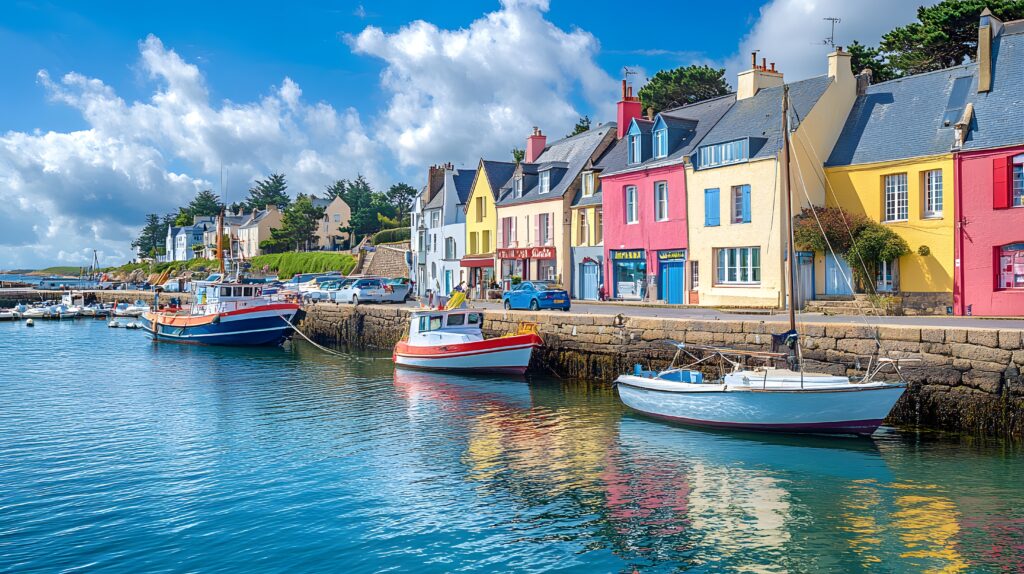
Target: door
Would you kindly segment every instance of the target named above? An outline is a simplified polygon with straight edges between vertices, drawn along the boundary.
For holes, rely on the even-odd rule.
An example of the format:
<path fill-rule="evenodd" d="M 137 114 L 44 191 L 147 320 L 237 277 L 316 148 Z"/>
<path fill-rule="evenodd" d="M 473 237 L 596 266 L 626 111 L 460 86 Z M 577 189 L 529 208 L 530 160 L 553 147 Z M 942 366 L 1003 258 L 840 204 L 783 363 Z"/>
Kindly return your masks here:
<path fill-rule="evenodd" d="M 445 273 L 444 294 L 448 294 L 451 293 L 452 285 L 452 270 L 446 270 Z"/>
<path fill-rule="evenodd" d="M 853 291 L 851 283 L 853 280 L 852 271 L 845 259 L 830 253 L 826 254 L 825 275 L 825 291 L 826 295 L 852 295 Z"/>
<path fill-rule="evenodd" d="M 599 266 L 593 263 L 586 263 L 581 265 L 581 298 L 588 300 L 598 300 Z"/>
<path fill-rule="evenodd" d="M 803 309 L 807 301 L 814 299 L 814 256 L 813 252 L 798 252 L 796 258 L 797 265 L 795 281 L 796 287 L 796 309 Z"/>
<path fill-rule="evenodd" d="M 659 287 L 661 298 L 670 304 L 684 304 L 684 271 L 685 267 L 683 261 L 661 262 L 661 281 Z"/>

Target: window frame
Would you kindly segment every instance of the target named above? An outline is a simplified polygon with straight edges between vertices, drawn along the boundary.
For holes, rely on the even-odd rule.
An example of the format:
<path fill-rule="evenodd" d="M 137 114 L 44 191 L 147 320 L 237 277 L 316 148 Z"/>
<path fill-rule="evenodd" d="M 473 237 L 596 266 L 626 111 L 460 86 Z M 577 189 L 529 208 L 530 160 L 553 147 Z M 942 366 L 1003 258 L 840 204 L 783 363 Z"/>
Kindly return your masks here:
<path fill-rule="evenodd" d="M 750 184 L 744 184 L 731 187 L 731 197 L 732 211 L 731 224 L 745 224 L 751 222 L 751 208 L 749 199 L 750 195 Z"/>
<path fill-rule="evenodd" d="M 744 246 L 742 247 L 735 247 L 713 248 L 713 256 L 715 261 L 714 286 L 731 287 L 761 286 L 761 267 L 760 246 Z"/>
<path fill-rule="evenodd" d="M 595 208 L 594 225 L 595 225 L 594 232 L 594 245 L 603 245 L 603 208 L 600 207 Z"/>
<path fill-rule="evenodd" d="M 995 279 L 997 291 L 1024 292 L 1024 280 L 1021 281 L 1018 287 L 1017 274 L 1013 268 L 1008 273 L 1013 277 L 1011 281 L 1013 285 L 1005 285 L 1007 272 L 1004 268 L 1005 265 L 1019 265 L 1011 260 L 1019 257 L 1023 262 L 1019 264 L 1024 266 L 1024 240 L 1006 244 L 997 247 L 996 258 L 997 256 L 998 266 Z M 1012 258 L 1008 263 L 1004 258 Z"/>
<path fill-rule="evenodd" d="M 653 139 L 654 157 L 659 159 L 662 158 L 667 157 L 668 153 L 667 139 L 667 128 L 659 128 L 661 129 L 654 130 L 652 138 Z"/>
<path fill-rule="evenodd" d="M 922 172 L 922 192 L 923 190 L 922 205 L 923 209 L 922 218 L 927 219 L 941 219 L 943 215 L 944 191 L 943 173 L 941 169 L 935 169 Z M 937 202 L 933 185 L 935 182 L 934 176 L 937 175 Z"/>
<path fill-rule="evenodd" d="M 641 134 L 633 134 L 626 136 L 630 138 L 628 141 L 629 159 L 629 164 L 634 165 L 642 163 L 642 143 Z"/>
<path fill-rule="evenodd" d="M 1010 208 L 1020 208 L 1024 207 L 1024 154 L 1018 154 L 1011 159 L 1010 190 Z"/>
<path fill-rule="evenodd" d="M 882 223 L 897 223 L 909 221 L 909 194 L 907 172 L 884 174 L 882 184 Z M 890 203 L 890 192 L 894 195 Z M 892 217 L 890 217 L 890 206 L 892 210 Z"/>
<path fill-rule="evenodd" d="M 593 171 L 586 171 L 583 173 L 582 186 L 582 197 L 592 197 L 595 192 L 595 175 Z"/>
<path fill-rule="evenodd" d="M 699 169 L 709 168 L 745 162 L 749 160 L 749 140 L 746 138 L 701 146 L 698 151 Z"/>
<path fill-rule="evenodd" d="M 523 180 L 522 176 L 518 176 L 514 178 L 513 184 L 514 190 L 514 194 L 516 198 L 521 198 L 523 194 Z"/>
<path fill-rule="evenodd" d="M 699 262 L 696 260 L 690 260 L 690 291 L 696 290 L 699 286 Z"/>
<path fill-rule="evenodd" d="M 669 210 L 668 185 L 667 181 L 656 181 L 654 184 L 654 205 L 655 221 L 661 222 L 669 220 Z"/>
<path fill-rule="evenodd" d="M 625 214 L 626 224 L 635 224 L 639 223 L 639 216 L 638 193 L 637 186 L 633 185 L 624 187 L 625 199 Z"/>
<path fill-rule="evenodd" d="M 550 184 L 551 176 L 550 170 L 544 170 L 539 173 L 539 194 L 546 194 L 550 192 L 551 188 Z"/>

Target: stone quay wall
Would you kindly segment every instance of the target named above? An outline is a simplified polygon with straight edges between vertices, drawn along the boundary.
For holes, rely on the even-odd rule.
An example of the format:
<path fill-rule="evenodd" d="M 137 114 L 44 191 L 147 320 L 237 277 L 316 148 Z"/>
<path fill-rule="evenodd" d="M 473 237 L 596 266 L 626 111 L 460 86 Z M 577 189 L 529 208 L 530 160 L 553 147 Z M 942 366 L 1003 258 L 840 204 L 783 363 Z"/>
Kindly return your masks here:
<path fill-rule="evenodd" d="M 54 290 L 46 290 L 24 289 L 26 290 L 8 291 L 0 292 L 0 308 L 7 308 L 12 307 L 20 303 L 29 304 L 47 300 L 59 301 L 64 291 Z M 139 300 L 151 305 L 153 298 L 153 292 L 147 291 L 99 290 L 84 290 L 83 293 L 95 295 L 96 299 L 102 303 L 124 302 L 129 303 Z M 172 298 L 177 298 L 184 303 L 191 302 L 191 293 L 162 293 L 159 295 L 161 304 L 169 303 Z"/>
<path fill-rule="evenodd" d="M 1024 331 L 1013 329 L 976 329 L 869 326 L 850 324 L 820 324 L 802 326 L 802 348 L 807 370 L 837 374 L 861 374 L 876 346 L 876 334 L 888 355 L 920 359 L 901 368 L 910 386 L 887 420 L 891 424 L 1024 439 Z M 766 351 L 770 350 L 771 334 L 786 331 L 785 323 L 757 321 L 713 321 L 537 312 L 485 311 L 484 331 L 489 337 L 514 332 L 521 322 L 535 322 L 546 344 L 535 355 L 530 371 L 570 378 L 584 378 L 609 383 L 637 363 L 658 368 L 668 364 L 675 352 L 673 341 Z M 389 349 L 407 332 L 408 308 L 374 305 L 348 306 L 320 303 L 308 306 L 299 328 L 315 341 L 326 346 Z"/>

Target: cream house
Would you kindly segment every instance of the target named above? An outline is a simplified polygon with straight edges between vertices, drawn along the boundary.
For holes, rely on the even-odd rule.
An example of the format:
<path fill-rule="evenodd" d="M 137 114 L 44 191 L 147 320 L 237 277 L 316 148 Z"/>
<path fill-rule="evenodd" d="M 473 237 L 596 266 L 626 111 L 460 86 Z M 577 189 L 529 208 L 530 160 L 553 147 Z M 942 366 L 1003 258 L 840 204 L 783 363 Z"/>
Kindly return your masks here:
<path fill-rule="evenodd" d="M 272 229 L 281 227 L 282 213 L 276 206 L 271 205 L 262 210 L 253 210 L 242 224 L 238 226 L 236 238 L 238 242 L 238 249 L 244 258 L 251 258 L 261 254 L 260 243 L 270 238 Z"/>
<path fill-rule="evenodd" d="M 351 214 L 351 210 L 347 203 L 340 197 L 335 197 L 331 199 L 313 198 L 312 202 L 315 207 L 324 208 L 325 214 L 318 227 L 316 233 L 319 250 L 335 251 L 349 247 L 350 233 L 341 230 L 349 225 Z"/>

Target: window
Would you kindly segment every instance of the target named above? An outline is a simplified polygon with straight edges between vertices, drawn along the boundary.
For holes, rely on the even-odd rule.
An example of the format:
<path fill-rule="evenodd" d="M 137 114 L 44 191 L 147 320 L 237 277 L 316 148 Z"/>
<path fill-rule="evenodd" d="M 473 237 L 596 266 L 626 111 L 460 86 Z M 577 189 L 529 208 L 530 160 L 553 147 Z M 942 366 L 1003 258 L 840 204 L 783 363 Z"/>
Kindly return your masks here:
<path fill-rule="evenodd" d="M 582 180 L 582 193 L 583 197 L 592 197 L 595 191 L 595 173 L 587 171 L 589 172 L 584 172 Z"/>
<path fill-rule="evenodd" d="M 716 226 L 720 225 L 719 188 L 705 189 L 705 226 Z"/>
<path fill-rule="evenodd" d="M 732 202 L 733 208 L 733 212 L 732 223 L 748 223 L 751 221 L 750 206 L 750 185 L 732 186 L 732 194 L 733 198 Z"/>
<path fill-rule="evenodd" d="M 595 238 L 595 244 L 599 245 L 603 243 L 603 210 L 599 207 L 595 212 L 594 232 Z"/>
<path fill-rule="evenodd" d="M 876 279 L 876 292 L 892 292 L 894 289 L 893 273 L 896 263 L 895 261 L 886 262 L 884 261 L 879 264 L 878 273 Z"/>
<path fill-rule="evenodd" d="M 523 191 L 523 181 L 521 176 L 514 178 L 514 193 L 516 198 L 522 197 Z"/>
<path fill-rule="evenodd" d="M 515 220 L 511 217 L 504 217 L 502 221 L 501 235 L 499 237 L 499 242 L 501 243 L 501 247 L 507 248 L 516 246 L 515 227 L 514 228 Z"/>
<path fill-rule="evenodd" d="M 716 249 L 717 271 L 716 276 L 717 284 L 726 285 L 748 285 L 760 283 L 760 247 L 742 247 L 740 248 L 728 248 Z"/>
<path fill-rule="evenodd" d="M 431 211 L 431 222 L 430 227 L 435 228 L 440 226 L 440 215 L 441 215 L 439 210 Z"/>
<path fill-rule="evenodd" d="M 997 289 L 1024 289 L 1024 241 L 1012 244 L 1006 245 L 999 248 L 999 264 Z"/>
<path fill-rule="evenodd" d="M 465 320 L 466 316 L 463 314 L 452 314 L 448 316 L 447 325 L 448 327 L 462 326 L 465 324 Z"/>
<path fill-rule="evenodd" d="M 655 182 L 654 187 L 655 215 L 657 221 L 664 221 L 668 219 L 668 193 L 667 182 Z"/>
<path fill-rule="evenodd" d="M 480 253 L 489 253 L 491 250 L 491 230 L 484 230 L 481 234 L 480 249 L 481 249 Z"/>
<path fill-rule="evenodd" d="M 626 186 L 625 191 L 626 219 L 626 224 L 637 223 L 638 221 L 637 188 L 634 186 Z"/>
<path fill-rule="evenodd" d="M 551 224 L 552 219 L 551 214 L 543 213 L 538 215 L 538 231 L 537 229 L 538 245 L 542 246 L 547 245 L 551 245 L 552 242 L 551 231 L 552 233 Z"/>
<path fill-rule="evenodd" d="M 472 325 L 481 323 L 482 321 L 481 317 L 483 317 L 478 313 L 470 313 L 467 315 L 468 319 L 468 324 Z"/>
<path fill-rule="evenodd" d="M 453 259 L 457 257 L 456 250 L 456 244 L 454 238 L 450 237 L 445 238 L 445 259 Z"/>
<path fill-rule="evenodd" d="M 543 194 L 550 192 L 550 171 L 544 171 L 539 174 L 540 184 L 540 189 L 538 193 Z"/>
<path fill-rule="evenodd" d="M 473 254 L 479 253 L 478 248 L 478 232 L 473 232 L 469 234 L 469 238 L 468 253 Z"/>
<path fill-rule="evenodd" d="M 632 164 L 640 163 L 642 160 L 642 143 L 640 135 L 629 135 L 629 163 Z"/>
<path fill-rule="evenodd" d="M 690 261 L 691 271 L 691 285 L 690 290 L 696 290 L 699 286 L 699 268 L 698 261 Z"/>
<path fill-rule="evenodd" d="M 1011 205 L 1014 207 L 1024 207 L 1024 154 L 1013 157 L 1012 174 L 1012 201 Z"/>
<path fill-rule="evenodd" d="M 435 315 L 433 316 L 421 316 L 419 319 L 419 332 L 426 332 L 441 329 L 443 322 L 443 315 Z"/>
<path fill-rule="evenodd" d="M 334 214 L 333 217 L 333 221 L 336 223 L 340 222 L 341 218 L 340 219 L 340 214 Z"/>
<path fill-rule="evenodd" d="M 884 177 L 884 216 L 883 221 L 887 222 L 906 221 L 908 218 L 908 198 L 907 177 L 906 173 L 888 175 Z"/>
<path fill-rule="evenodd" d="M 749 148 L 747 139 L 705 146 L 701 147 L 699 151 L 699 168 L 705 168 L 741 162 L 748 159 Z"/>
<path fill-rule="evenodd" d="M 668 156 L 667 135 L 667 129 L 660 129 L 655 131 L 654 132 L 653 137 L 654 153 L 656 158 L 662 158 Z"/>
<path fill-rule="evenodd" d="M 587 218 L 587 209 L 580 209 L 578 216 L 578 234 L 577 245 L 585 245 L 588 243 L 589 233 L 589 228 Z"/>
<path fill-rule="evenodd" d="M 943 208 L 943 187 L 942 170 L 930 170 L 923 173 L 923 188 L 925 192 L 924 199 L 924 212 L 923 216 L 926 218 L 936 218 L 942 216 Z"/>
<path fill-rule="evenodd" d="M 482 222 L 483 220 L 484 211 L 485 207 L 484 203 L 485 199 L 482 197 L 478 197 L 475 199 L 476 207 L 476 215 L 475 222 Z"/>
<path fill-rule="evenodd" d="M 431 234 L 431 243 L 432 251 L 435 252 L 437 251 L 437 243 L 436 234 Z"/>
<path fill-rule="evenodd" d="M 425 242 L 426 240 L 426 236 L 425 232 L 418 232 L 418 239 L 417 243 L 418 245 L 418 249 L 420 252 L 425 251 L 427 247 Z"/>

